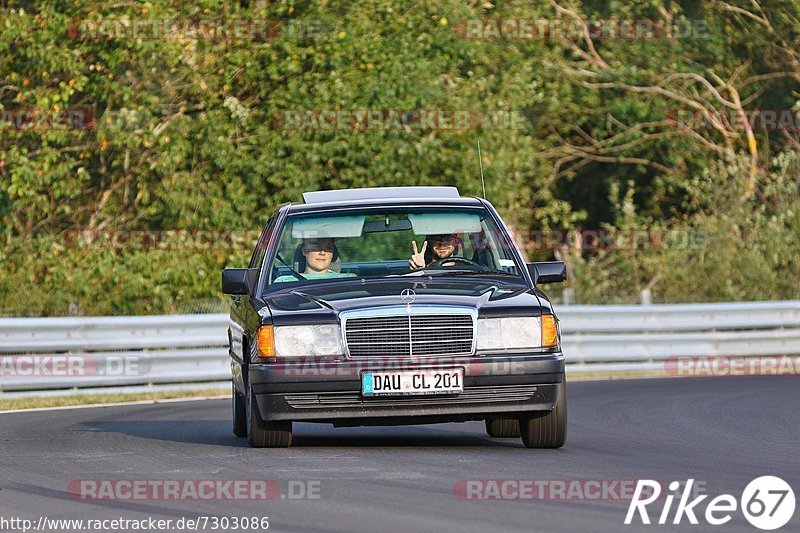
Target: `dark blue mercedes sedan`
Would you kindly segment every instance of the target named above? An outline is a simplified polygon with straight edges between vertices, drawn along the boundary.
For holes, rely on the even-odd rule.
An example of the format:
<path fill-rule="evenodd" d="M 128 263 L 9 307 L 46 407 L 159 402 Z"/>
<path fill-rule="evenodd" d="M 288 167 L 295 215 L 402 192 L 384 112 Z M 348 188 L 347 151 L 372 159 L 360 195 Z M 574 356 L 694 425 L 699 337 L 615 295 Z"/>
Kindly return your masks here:
<path fill-rule="evenodd" d="M 337 426 L 411 424 L 483 420 L 491 437 L 519 437 L 530 448 L 558 448 L 565 444 L 567 426 L 566 383 L 558 320 L 540 285 L 567 279 L 562 262 L 527 263 L 493 206 L 483 198 L 463 197 L 453 187 L 393 187 L 304 193 L 304 203 L 280 205 L 266 224 L 247 268 L 228 268 L 222 272 L 222 291 L 232 296 L 229 336 L 233 383 L 232 394 L 233 431 L 256 447 L 289 447 L 293 421 L 332 423 Z"/>

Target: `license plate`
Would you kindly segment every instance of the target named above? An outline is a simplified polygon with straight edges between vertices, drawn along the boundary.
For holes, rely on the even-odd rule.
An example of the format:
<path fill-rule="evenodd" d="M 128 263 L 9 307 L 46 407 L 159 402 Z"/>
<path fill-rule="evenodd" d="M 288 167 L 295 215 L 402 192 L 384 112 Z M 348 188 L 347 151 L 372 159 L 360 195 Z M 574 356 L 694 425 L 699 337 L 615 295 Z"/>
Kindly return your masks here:
<path fill-rule="evenodd" d="M 454 394 L 463 392 L 463 368 L 456 369 L 380 372 L 371 371 L 362 373 L 362 395 L 371 397 L 378 396 L 393 396 L 439 394 Z"/>

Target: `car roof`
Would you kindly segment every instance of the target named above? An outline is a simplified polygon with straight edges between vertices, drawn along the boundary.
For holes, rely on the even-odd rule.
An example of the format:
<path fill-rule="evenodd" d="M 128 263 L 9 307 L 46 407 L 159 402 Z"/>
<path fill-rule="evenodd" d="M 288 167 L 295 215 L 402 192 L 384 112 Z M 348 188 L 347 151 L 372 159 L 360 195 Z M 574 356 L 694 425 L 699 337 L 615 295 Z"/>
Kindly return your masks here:
<path fill-rule="evenodd" d="M 458 206 L 479 207 L 484 204 L 478 198 L 460 196 L 457 188 L 453 187 L 378 187 L 374 188 L 348 189 L 341 190 L 308 192 L 303 194 L 305 204 L 289 204 L 288 208 L 291 213 L 322 211 L 333 209 L 354 208 L 413 206 L 442 206 L 453 207 Z"/>
<path fill-rule="evenodd" d="M 317 191 L 303 193 L 304 203 L 309 204 L 373 199 L 414 198 L 460 198 L 457 187 L 443 186 L 418 186 L 416 187 L 383 187 Z"/>

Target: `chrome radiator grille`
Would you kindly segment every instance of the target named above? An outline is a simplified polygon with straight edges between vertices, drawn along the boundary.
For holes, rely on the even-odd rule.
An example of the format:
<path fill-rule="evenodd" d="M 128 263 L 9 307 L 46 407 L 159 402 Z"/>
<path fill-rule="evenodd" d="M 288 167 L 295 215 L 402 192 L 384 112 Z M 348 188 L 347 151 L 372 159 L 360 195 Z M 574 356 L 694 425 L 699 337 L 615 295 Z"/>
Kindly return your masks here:
<path fill-rule="evenodd" d="M 468 355 L 472 353 L 475 324 L 472 314 L 428 314 L 410 315 L 405 314 L 396 316 L 374 316 L 349 318 L 344 321 L 345 339 L 351 357 L 440 356 L 447 355 Z"/>

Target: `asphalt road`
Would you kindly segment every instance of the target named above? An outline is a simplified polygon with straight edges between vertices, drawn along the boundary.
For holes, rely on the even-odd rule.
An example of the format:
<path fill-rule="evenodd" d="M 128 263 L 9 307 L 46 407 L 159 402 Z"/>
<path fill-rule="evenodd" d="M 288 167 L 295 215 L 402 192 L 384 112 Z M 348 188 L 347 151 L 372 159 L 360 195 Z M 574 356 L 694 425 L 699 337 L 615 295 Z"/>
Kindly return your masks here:
<path fill-rule="evenodd" d="M 681 526 L 672 526 L 675 504 L 667 526 L 623 525 L 630 499 L 621 499 L 613 482 L 652 478 L 666 483 L 694 478 L 702 491 L 714 496 L 728 492 L 738 499 L 751 479 L 772 474 L 787 480 L 800 500 L 800 377 L 661 379 L 570 383 L 569 395 L 569 433 L 566 447 L 560 450 L 527 450 L 518 439 L 489 439 L 480 422 L 404 427 L 340 428 L 315 424 L 295 424 L 295 444 L 289 449 L 252 449 L 230 433 L 229 402 L 220 400 L 8 414 L 0 415 L 0 518 L 96 519 L 133 518 L 179 519 L 206 516 L 268 517 L 272 531 L 673 531 L 757 531 L 738 510 L 726 526 L 689 525 L 685 517 Z M 122 500 L 77 500 L 79 480 L 267 480 L 281 491 L 269 500 Z M 555 499 L 511 501 L 463 499 L 464 480 L 539 480 Z M 800 509 L 781 531 L 800 531 Z M 592 481 L 605 483 L 607 499 L 598 499 Z M 556 488 L 571 480 L 569 487 L 571 498 L 562 500 Z M 658 520 L 664 499 L 652 504 L 651 519 Z M 311 492 L 315 499 L 291 499 L 303 489 Z M 490 484 L 474 485 L 484 494 L 493 495 Z M 116 483 L 114 495 L 123 496 L 124 485 Z M 91 485 L 99 490 L 111 483 Z M 705 501 L 695 508 L 704 513 Z"/>

